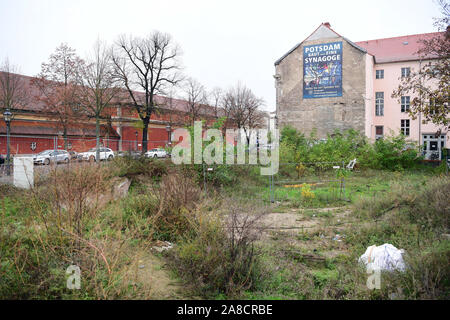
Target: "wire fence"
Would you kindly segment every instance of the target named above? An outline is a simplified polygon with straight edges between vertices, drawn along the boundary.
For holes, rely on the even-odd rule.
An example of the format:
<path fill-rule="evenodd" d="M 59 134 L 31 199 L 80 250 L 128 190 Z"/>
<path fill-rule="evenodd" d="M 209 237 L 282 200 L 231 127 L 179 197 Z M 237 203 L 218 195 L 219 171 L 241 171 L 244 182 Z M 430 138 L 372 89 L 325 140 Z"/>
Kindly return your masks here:
<path fill-rule="evenodd" d="M 278 173 L 271 176 L 261 176 L 259 172 L 260 167 L 255 165 L 233 165 L 233 173 L 248 179 L 240 179 L 240 183 L 245 185 L 235 190 L 241 190 L 239 196 L 258 201 L 271 203 L 290 202 L 307 197 L 307 190 L 318 190 L 317 194 L 327 196 L 330 202 L 338 200 L 345 200 L 349 197 L 346 188 L 346 180 L 345 169 L 347 165 L 345 162 L 313 162 L 309 163 L 280 163 Z M 46 150 L 67 150 L 70 154 L 70 160 L 80 160 L 78 153 L 96 149 L 97 143 L 95 137 L 69 137 L 65 139 L 60 136 L 38 136 L 16 135 L 10 136 L 10 163 L 8 175 L 8 166 L 6 162 L 7 142 L 6 135 L 0 135 L 0 177 L 8 176 L 13 174 L 13 158 L 17 156 L 34 156 Z M 127 152 L 136 156 L 142 151 L 142 141 L 136 140 L 121 140 L 102 137 L 100 141 L 100 147 L 111 149 L 117 157 Z M 229 173 L 225 168 L 229 165 L 211 165 L 203 164 L 199 174 L 203 177 L 203 188 L 207 194 L 209 185 L 221 185 L 229 179 Z M 171 143 L 167 140 L 153 140 L 148 142 L 148 150 L 158 147 L 168 147 Z"/>
<path fill-rule="evenodd" d="M 30 155 L 39 153 L 46 150 L 65 150 L 71 152 L 85 152 L 96 147 L 97 142 L 95 137 L 69 137 L 65 139 L 61 136 L 41 136 L 19 135 L 10 135 L 10 153 L 12 156 L 19 155 Z M 115 138 L 110 138 L 100 137 L 100 147 L 105 147 L 110 149 L 115 152 L 122 151 L 142 151 L 143 147 L 143 143 L 140 139 L 132 140 L 123 140 Z M 170 145 L 170 141 L 166 140 L 151 140 L 147 141 L 147 150 L 159 147 L 166 147 Z M 7 153 L 7 139 L 6 135 L 0 135 L 0 153 L 4 158 Z"/>
<path fill-rule="evenodd" d="M 339 201 L 348 201 L 351 196 L 350 190 L 346 188 L 347 184 L 351 178 L 349 172 L 353 170 L 352 161 L 345 162 L 324 162 L 302 163 L 280 163 L 278 172 L 273 175 L 265 176 L 261 175 L 260 171 L 261 167 L 256 165 L 202 165 L 203 189 L 208 193 L 208 186 L 212 184 L 220 184 L 222 180 L 227 181 L 229 172 L 226 168 L 232 166 L 233 174 L 239 176 L 239 186 L 232 185 L 227 189 L 237 198 L 252 201 L 257 201 L 266 204 L 285 204 L 289 203 L 294 204 L 303 201 L 313 200 L 317 197 L 323 203 L 335 203 Z"/>

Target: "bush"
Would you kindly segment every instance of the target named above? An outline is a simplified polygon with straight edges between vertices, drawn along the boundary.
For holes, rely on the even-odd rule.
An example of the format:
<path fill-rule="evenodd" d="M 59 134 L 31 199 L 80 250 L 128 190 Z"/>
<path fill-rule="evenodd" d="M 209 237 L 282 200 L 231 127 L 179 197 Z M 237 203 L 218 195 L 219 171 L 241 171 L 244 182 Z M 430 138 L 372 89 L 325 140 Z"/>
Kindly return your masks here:
<path fill-rule="evenodd" d="M 228 297 L 238 297 L 245 290 L 253 288 L 260 278 L 260 267 L 255 242 L 262 228 L 257 223 L 261 216 L 256 214 L 241 214 L 236 203 L 230 205 L 229 214 L 223 220 L 211 212 L 203 214 L 199 211 L 191 227 L 195 231 L 183 240 L 170 255 L 170 264 L 185 281 L 191 282 L 197 294 L 208 297 L 224 294 Z"/>
<path fill-rule="evenodd" d="M 405 272 L 382 273 L 382 287 L 378 298 L 391 299 L 393 292 L 398 299 L 448 299 L 450 290 L 450 276 L 448 266 L 450 255 L 450 241 L 443 235 L 449 232 L 449 217 L 448 200 L 450 196 L 450 181 L 445 177 L 431 179 L 427 182 L 413 184 L 409 181 L 393 184 L 391 192 L 374 199 L 364 198 L 356 202 L 356 212 L 369 213 L 371 218 L 377 218 L 376 222 L 354 227 L 347 234 L 346 242 L 352 245 L 354 254 L 360 255 L 369 246 L 376 244 L 390 243 L 407 251 L 404 256 L 407 267 Z"/>
<path fill-rule="evenodd" d="M 158 180 L 164 175 L 168 172 L 167 165 L 165 161 L 158 160 L 156 159 L 143 157 L 135 158 L 128 156 L 122 157 L 115 157 L 112 163 L 112 166 L 114 174 L 121 177 L 126 177 L 135 180 L 137 176 L 141 176 L 150 177 L 154 179 Z"/>
<path fill-rule="evenodd" d="M 314 167 L 316 171 L 323 171 L 330 168 L 329 163 L 346 163 L 355 158 L 358 160 L 357 165 L 362 168 L 397 170 L 402 170 L 416 166 L 419 159 L 417 147 L 413 144 L 405 139 L 404 135 L 391 136 L 377 140 L 374 144 L 370 143 L 365 136 L 352 129 L 341 132 L 337 131 L 323 140 L 316 140 L 314 131 L 308 139 L 301 133 L 291 126 L 285 126 L 282 131 L 281 135 L 280 152 L 280 163 L 310 163 Z M 280 167 L 280 173 L 283 174 L 283 169 Z"/>
<path fill-rule="evenodd" d="M 194 209 L 201 195 L 201 191 L 194 181 L 190 178 L 176 171 L 163 176 L 160 183 L 151 185 L 148 190 L 144 193 L 133 194 L 122 202 L 124 223 L 130 228 L 138 228 L 142 237 L 154 240 L 176 241 L 187 232 L 189 231 L 190 212 Z"/>
<path fill-rule="evenodd" d="M 74 264 L 79 266 L 84 274 L 83 285 L 86 295 L 94 294 L 95 288 L 101 289 L 90 283 L 95 278 L 95 284 L 105 281 L 105 286 L 109 281 L 108 276 L 110 272 L 101 244 L 94 240 L 89 238 L 89 223 L 98 217 L 98 200 L 101 192 L 105 190 L 107 182 L 107 170 L 96 165 L 70 167 L 64 171 L 54 168 L 49 174 L 48 180 L 51 184 L 33 189 L 14 202 L 8 202 L 8 206 L 2 210 L 0 218 L 0 255 L 2 259 L 0 266 L 1 277 L 0 284 L 0 297 L 5 298 L 25 299 L 42 297 L 58 299 L 77 294 L 67 292 L 65 278 L 65 271 L 68 266 Z"/>
<path fill-rule="evenodd" d="M 375 165 L 375 169 L 401 170 L 403 169 L 412 168 L 417 162 L 418 158 L 418 151 L 415 147 L 411 149 L 411 143 L 408 143 L 403 135 L 399 135 L 397 136 L 390 136 L 376 141 L 374 147 L 375 155 L 377 162 Z"/>

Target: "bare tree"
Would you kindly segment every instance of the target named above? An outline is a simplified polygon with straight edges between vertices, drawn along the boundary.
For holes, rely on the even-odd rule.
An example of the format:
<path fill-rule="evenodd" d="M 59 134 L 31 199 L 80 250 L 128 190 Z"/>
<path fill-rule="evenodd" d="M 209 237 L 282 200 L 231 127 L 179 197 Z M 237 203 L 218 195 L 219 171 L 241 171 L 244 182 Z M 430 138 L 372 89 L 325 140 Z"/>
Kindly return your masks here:
<path fill-rule="evenodd" d="M 10 64 L 9 60 L 6 58 L 0 66 L 0 110 L 2 114 L 5 109 L 9 109 L 12 111 L 27 103 L 29 100 L 29 93 L 25 85 L 25 81 L 23 77 L 19 75 L 20 72 L 18 67 Z"/>
<path fill-rule="evenodd" d="M 227 115 L 228 113 L 228 118 L 236 125 L 238 129 L 243 129 L 246 135 L 247 142 L 250 142 L 250 131 L 248 130 L 259 126 L 262 119 L 259 109 L 264 104 L 264 100 L 256 97 L 252 91 L 244 85 L 239 82 L 237 85 L 227 90 L 224 97 L 224 108 Z"/>
<path fill-rule="evenodd" d="M 187 102 L 187 106 L 191 124 L 193 125 L 194 123 L 199 117 L 205 109 L 207 102 L 207 97 L 205 87 L 196 80 L 192 78 L 187 78 L 184 91 L 185 93 L 185 99 Z"/>
<path fill-rule="evenodd" d="M 113 66 L 111 58 L 111 52 L 104 41 L 97 40 L 94 46 L 93 51 L 90 56 L 86 59 L 86 63 L 83 68 L 80 86 L 80 100 L 83 106 L 86 110 L 89 117 L 94 117 L 96 121 L 96 162 L 100 161 L 100 120 L 107 116 L 105 111 L 111 106 L 111 103 L 118 102 L 120 88 L 116 84 L 116 80 Z"/>
<path fill-rule="evenodd" d="M 173 41 L 170 35 L 158 31 L 154 31 L 145 38 L 120 36 L 117 41 L 112 56 L 116 77 L 128 93 L 131 101 L 143 123 L 143 138 L 142 136 L 143 147 L 142 152 L 145 153 L 148 147 L 148 131 L 151 115 L 159 108 L 156 99 L 157 94 L 164 95 L 169 88 L 175 85 L 181 80 L 179 59 L 180 53 L 180 49 Z M 135 90 L 142 91 L 137 93 Z"/>
<path fill-rule="evenodd" d="M 209 105 L 213 107 L 214 111 L 214 114 L 215 118 L 219 118 L 223 114 L 223 110 L 222 106 L 223 102 L 223 93 L 222 89 L 218 87 L 214 87 L 209 93 L 208 95 Z"/>
<path fill-rule="evenodd" d="M 81 107 L 79 97 L 79 85 L 82 66 L 84 62 L 76 53 L 75 49 L 70 48 L 68 45 L 63 43 L 51 54 L 47 63 L 42 63 L 41 67 L 41 71 L 36 78 L 31 81 L 39 88 L 40 95 L 35 97 L 44 103 L 44 110 L 57 117 L 59 127 L 63 132 L 63 136 L 66 150 L 68 146 L 67 136 L 68 128 L 75 123 L 81 120 L 85 115 Z"/>

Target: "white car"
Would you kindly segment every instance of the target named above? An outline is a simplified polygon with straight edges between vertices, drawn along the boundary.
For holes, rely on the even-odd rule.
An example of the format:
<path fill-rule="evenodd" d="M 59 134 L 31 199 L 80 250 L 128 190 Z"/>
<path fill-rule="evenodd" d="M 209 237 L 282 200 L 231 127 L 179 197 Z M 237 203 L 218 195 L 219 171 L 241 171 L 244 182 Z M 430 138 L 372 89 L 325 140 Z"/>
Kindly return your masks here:
<path fill-rule="evenodd" d="M 51 161 L 52 162 L 63 162 L 68 163 L 70 159 L 70 154 L 65 150 L 46 150 L 34 156 L 33 155 L 33 160 L 34 164 L 42 164 L 49 165 Z"/>
<path fill-rule="evenodd" d="M 93 148 L 89 150 L 90 151 L 80 153 L 78 154 L 78 158 L 79 160 L 90 161 L 96 161 L 97 151 L 96 153 L 97 148 Z M 99 150 L 99 160 L 112 160 L 114 157 L 114 153 L 111 149 L 102 147 L 100 147 Z"/>
<path fill-rule="evenodd" d="M 150 150 L 145 153 L 145 156 L 151 158 L 163 158 L 168 156 L 168 154 L 165 149 L 159 148 L 155 148 Z"/>

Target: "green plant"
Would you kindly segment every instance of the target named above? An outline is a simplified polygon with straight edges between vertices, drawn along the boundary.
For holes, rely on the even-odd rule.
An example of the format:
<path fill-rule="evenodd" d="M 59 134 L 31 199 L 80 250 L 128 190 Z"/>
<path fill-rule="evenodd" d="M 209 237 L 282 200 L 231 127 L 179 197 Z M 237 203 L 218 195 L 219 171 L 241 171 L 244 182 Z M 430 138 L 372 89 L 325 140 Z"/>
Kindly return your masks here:
<path fill-rule="evenodd" d="M 225 217 L 226 223 L 213 213 L 204 213 L 198 212 L 190 227 L 195 231 L 187 235 L 170 256 L 171 265 L 181 277 L 193 284 L 196 292 L 206 297 L 224 294 L 228 297 L 238 297 L 243 291 L 252 289 L 259 280 L 260 274 L 260 266 L 256 248 L 254 243 L 258 237 L 260 228 L 257 222 L 260 218 L 258 214 L 241 213 L 236 204 L 229 203 L 229 214 Z"/>

